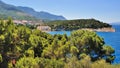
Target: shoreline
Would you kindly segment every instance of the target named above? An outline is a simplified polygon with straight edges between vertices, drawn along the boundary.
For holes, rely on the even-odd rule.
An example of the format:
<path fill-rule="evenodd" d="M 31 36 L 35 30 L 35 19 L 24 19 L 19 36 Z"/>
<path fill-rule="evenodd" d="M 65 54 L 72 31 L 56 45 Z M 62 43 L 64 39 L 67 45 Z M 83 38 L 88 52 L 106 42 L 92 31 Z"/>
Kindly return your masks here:
<path fill-rule="evenodd" d="M 83 28 L 79 30 L 86 30 L 98 32 L 115 32 L 115 29 L 111 27 L 107 27 L 109 28 L 100 28 L 96 29 L 90 28 Z"/>
<path fill-rule="evenodd" d="M 87 28 L 77 29 L 80 30 L 85 30 L 97 32 L 115 32 L 116 30 L 114 28 L 110 27 L 106 28 L 101 28 L 95 29 L 91 28 Z M 54 30 L 50 31 L 42 31 L 45 32 L 50 32 L 55 31 L 57 30 Z M 61 31 L 67 31 L 65 30 L 58 30 Z M 73 31 L 72 29 L 71 31 Z"/>

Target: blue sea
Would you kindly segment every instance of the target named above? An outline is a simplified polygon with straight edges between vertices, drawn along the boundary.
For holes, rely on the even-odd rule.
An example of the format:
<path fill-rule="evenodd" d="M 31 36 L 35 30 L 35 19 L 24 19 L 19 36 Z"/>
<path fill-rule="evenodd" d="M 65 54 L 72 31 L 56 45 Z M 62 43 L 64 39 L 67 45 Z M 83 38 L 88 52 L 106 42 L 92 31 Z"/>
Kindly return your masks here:
<path fill-rule="evenodd" d="M 112 46 L 115 50 L 116 59 L 114 61 L 115 64 L 120 63 L 120 25 L 113 25 L 113 28 L 115 28 L 116 32 L 97 32 L 98 35 L 104 38 L 105 43 L 108 45 Z M 56 34 L 63 34 L 67 33 L 65 34 L 70 35 L 71 31 L 51 31 L 53 32 L 48 32 L 53 35 Z"/>

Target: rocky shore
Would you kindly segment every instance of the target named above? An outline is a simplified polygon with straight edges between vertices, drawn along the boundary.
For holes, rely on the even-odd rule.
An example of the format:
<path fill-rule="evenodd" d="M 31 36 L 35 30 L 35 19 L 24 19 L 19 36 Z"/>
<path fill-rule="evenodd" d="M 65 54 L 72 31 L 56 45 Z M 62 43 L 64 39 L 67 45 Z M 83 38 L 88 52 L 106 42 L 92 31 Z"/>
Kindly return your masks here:
<path fill-rule="evenodd" d="M 86 30 L 98 32 L 115 32 L 115 29 L 110 27 L 106 28 L 101 28 L 97 29 L 89 28 L 84 28 L 80 30 Z"/>

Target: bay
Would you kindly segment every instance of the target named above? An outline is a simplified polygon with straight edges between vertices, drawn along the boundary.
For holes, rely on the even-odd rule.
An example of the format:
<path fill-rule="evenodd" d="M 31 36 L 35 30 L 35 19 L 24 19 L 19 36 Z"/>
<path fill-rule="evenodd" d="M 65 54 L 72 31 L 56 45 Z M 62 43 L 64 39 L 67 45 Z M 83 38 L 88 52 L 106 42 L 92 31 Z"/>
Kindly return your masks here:
<path fill-rule="evenodd" d="M 106 44 L 111 46 L 115 49 L 115 53 L 116 59 L 114 61 L 115 64 L 120 63 L 120 25 L 113 25 L 113 28 L 115 28 L 116 32 L 97 32 L 98 35 L 104 38 L 104 40 Z M 69 36 L 71 33 L 71 31 L 50 31 L 52 32 L 48 32 L 53 35 L 56 34 L 67 34 Z"/>

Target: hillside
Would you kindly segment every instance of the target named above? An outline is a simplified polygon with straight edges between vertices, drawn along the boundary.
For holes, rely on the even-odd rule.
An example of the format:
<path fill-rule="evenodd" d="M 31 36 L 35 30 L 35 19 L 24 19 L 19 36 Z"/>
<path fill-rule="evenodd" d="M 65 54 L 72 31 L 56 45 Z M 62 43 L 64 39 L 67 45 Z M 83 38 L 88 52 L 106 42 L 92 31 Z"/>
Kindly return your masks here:
<path fill-rule="evenodd" d="M 18 6 L 10 5 L 5 3 L 0 0 L 0 18 L 7 19 L 9 16 L 13 18 L 14 19 L 24 20 L 22 19 L 27 20 L 34 20 L 38 19 L 47 20 L 64 20 L 66 19 L 62 16 L 60 16 L 48 13 L 49 12 L 38 12 L 31 8 L 27 7 Z"/>
<path fill-rule="evenodd" d="M 19 20 L 23 19 L 30 20 L 35 20 L 35 18 L 33 16 L 29 15 L 28 14 L 23 12 L 20 10 L 15 6 L 7 4 L 1 1 L 0 2 L 0 18 L 6 19 L 7 18 L 10 16 L 11 17 L 14 19 L 19 19 Z"/>
<path fill-rule="evenodd" d="M 71 20 L 57 21 L 52 21 L 46 24 L 49 25 L 52 29 L 53 30 L 75 30 L 85 28 L 91 28 L 95 29 L 107 27 L 111 28 L 112 26 L 106 23 L 104 23 L 100 21 L 93 19 L 81 19 L 77 20 Z"/>
<path fill-rule="evenodd" d="M 66 20 L 63 16 L 55 15 L 47 12 L 43 12 L 45 11 L 38 12 L 31 8 L 27 7 L 23 7 L 19 6 L 18 8 L 22 11 L 27 13 L 37 18 L 45 20 Z"/>

